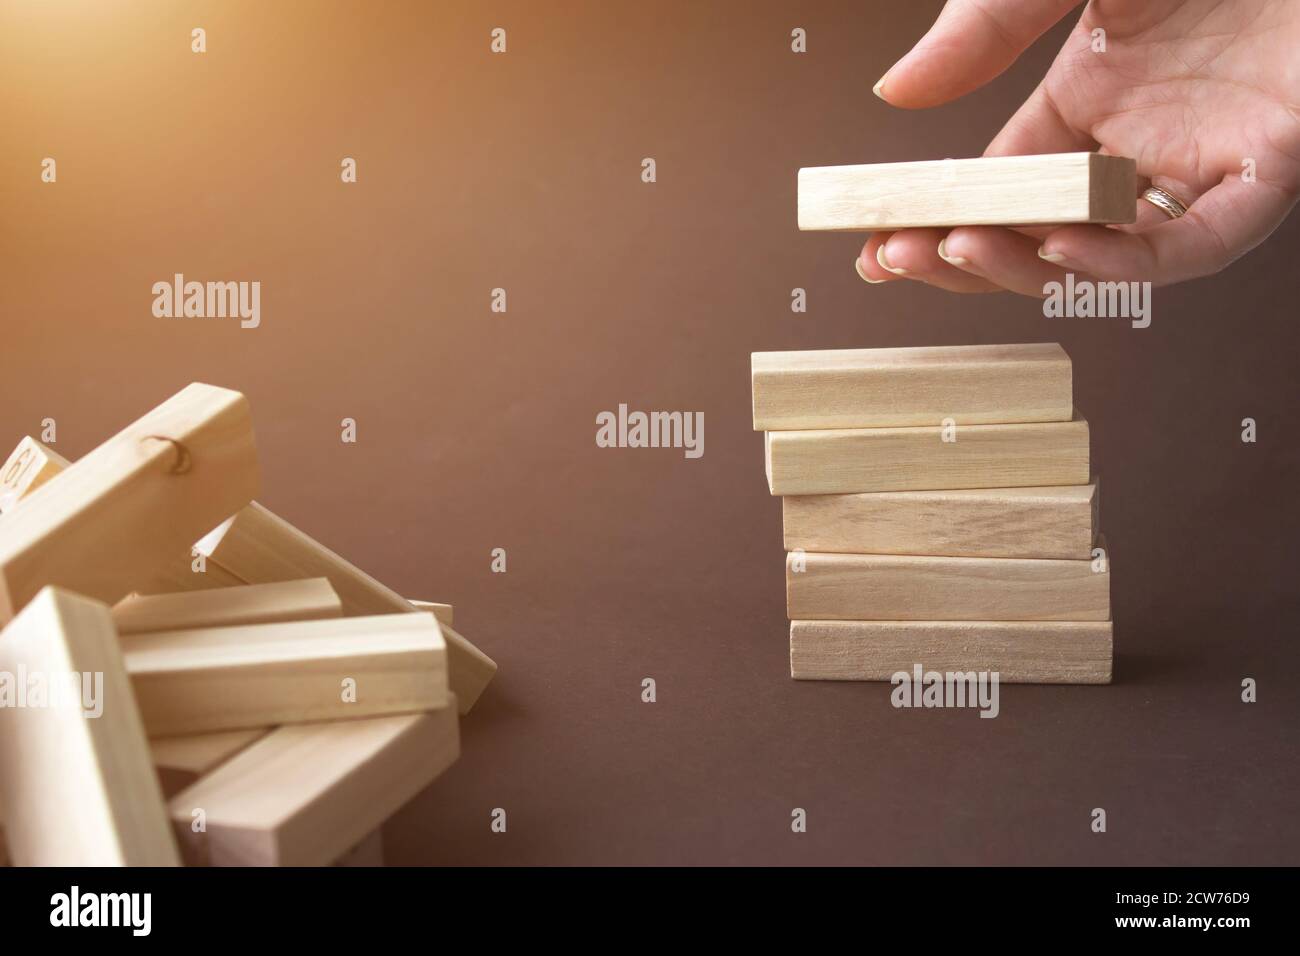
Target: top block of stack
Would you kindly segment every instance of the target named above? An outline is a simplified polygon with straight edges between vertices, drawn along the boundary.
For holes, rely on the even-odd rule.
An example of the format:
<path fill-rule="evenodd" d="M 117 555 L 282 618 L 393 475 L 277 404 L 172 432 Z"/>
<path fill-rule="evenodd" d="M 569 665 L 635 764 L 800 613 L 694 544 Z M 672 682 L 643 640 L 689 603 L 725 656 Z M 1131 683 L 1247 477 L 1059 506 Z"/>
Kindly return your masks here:
<path fill-rule="evenodd" d="M 812 429 L 942 426 L 946 418 L 959 425 L 1069 421 L 1073 417 L 1071 360 L 1058 343 L 1046 343 L 813 351 L 761 352 L 752 354 L 753 429 L 765 431 Z"/>
<path fill-rule="evenodd" d="M 798 173 L 798 223 L 800 230 L 858 231 L 985 224 L 1012 225 L 1078 223 L 1134 223 L 1136 216 L 1136 168 L 1134 159 L 1083 152 L 1074 153 L 805 168 Z"/>

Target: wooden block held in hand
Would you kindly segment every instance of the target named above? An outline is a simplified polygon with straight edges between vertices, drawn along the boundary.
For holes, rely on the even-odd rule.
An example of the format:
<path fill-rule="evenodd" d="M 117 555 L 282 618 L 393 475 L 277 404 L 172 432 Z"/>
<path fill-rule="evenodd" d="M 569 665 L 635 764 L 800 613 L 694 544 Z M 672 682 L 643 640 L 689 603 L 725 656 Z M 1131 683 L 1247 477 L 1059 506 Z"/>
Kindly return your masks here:
<path fill-rule="evenodd" d="M 455 705 L 431 713 L 320 724 L 301 724 L 279 728 L 170 801 L 171 816 L 187 860 L 210 865 L 324 866 L 345 854 L 439 776 L 459 756 L 459 731 Z M 194 833 L 195 811 L 202 809 L 207 832 Z"/>
<path fill-rule="evenodd" d="M 798 175 L 798 217 L 800 230 L 870 231 L 966 225 L 1021 225 L 1075 223 L 1135 223 L 1138 192 L 1134 159 L 1080 152 L 1074 153 L 992 157 L 916 162 L 802 168 Z"/>
<path fill-rule="evenodd" d="M 52 449 L 31 437 L 24 437 L 0 469 L 0 514 L 8 513 L 26 496 L 39 488 L 68 466 L 68 461 Z"/>
<path fill-rule="evenodd" d="M 1079 416 L 1068 422 L 954 426 L 955 441 L 943 441 L 944 428 L 924 427 L 779 431 L 765 433 L 767 475 L 771 494 L 785 496 L 923 490 L 999 488 L 1086 484 L 1089 479 L 1089 430 L 1087 422 Z"/>
<path fill-rule="evenodd" d="M 1073 416 L 1071 360 L 1058 343 L 772 352 L 755 352 L 751 357 L 753 418 L 755 431 L 832 428 L 938 426 L 948 419 L 960 424 L 1068 421 Z"/>
<path fill-rule="evenodd" d="M 248 404 L 240 393 L 195 382 L 73 464 L 3 519 L 4 531 L 0 536 L 0 623 L 6 622 L 46 584 L 63 587 L 110 604 L 141 587 L 151 576 L 189 551 L 192 542 L 247 503 L 257 491 L 259 476 Z"/>
<path fill-rule="evenodd" d="M 1001 683 L 1106 684 L 1112 680 L 1113 626 L 1111 622 L 921 622 L 797 621 L 790 622 L 791 674 L 794 679 L 825 680 L 887 681 L 900 670 L 911 674 L 918 663 L 927 671 L 956 672 L 997 671 Z"/>
<path fill-rule="evenodd" d="M 37 682 L 48 690 L 42 706 L 20 698 L 0 711 L 0 804 L 5 808 L 6 838 L 15 864 L 25 866 L 170 866 L 179 863 L 145 733 L 120 654 L 109 610 L 104 604 L 47 586 L 0 634 L 0 674 L 11 675 L 13 694 L 31 694 Z M 55 687 L 68 690 L 75 685 L 79 696 L 53 707 Z"/>
<path fill-rule="evenodd" d="M 435 709 L 447 706 L 446 646 L 436 619 L 429 613 L 405 614 L 138 634 L 122 639 L 124 658 L 144 723 L 151 736 L 167 736 L 325 720 L 338 720 Z"/>
<path fill-rule="evenodd" d="M 796 496 L 783 498 L 784 540 L 786 551 L 985 557 L 1089 559 L 1097 534 L 1099 491 L 1095 481 L 1089 485 Z"/>
<path fill-rule="evenodd" d="M 170 798 L 269 732 L 270 727 L 264 728 L 217 732 L 204 734 L 155 738 L 150 741 L 151 756 L 165 797 Z"/>
<path fill-rule="evenodd" d="M 338 596 L 324 577 L 258 585 L 247 585 L 156 595 L 128 597 L 115 606 L 112 613 L 119 634 L 126 635 L 162 631 L 336 618 L 341 617 L 342 609 Z"/>
<path fill-rule="evenodd" d="M 206 546 L 211 561 L 248 583 L 265 583 L 311 577 L 327 577 L 341 599 L 345 616 L 410 613 L 414 608 L 407 600 L 254 501 L 238 513 L 220 535 L 214 533 Z M 497 670 L 495 662 L 458 633 L 446 629 L 450 686 L 464 714 L 468 712 Z"/>
<path fill-rule="evenodd" d="M 1109 559 L 1089 560 L 947 557 L 853 554 L 793 553 L 787 556 L 786 571 L 788 617 L 792 620 L 927 621 L 1110 620 Z"/>

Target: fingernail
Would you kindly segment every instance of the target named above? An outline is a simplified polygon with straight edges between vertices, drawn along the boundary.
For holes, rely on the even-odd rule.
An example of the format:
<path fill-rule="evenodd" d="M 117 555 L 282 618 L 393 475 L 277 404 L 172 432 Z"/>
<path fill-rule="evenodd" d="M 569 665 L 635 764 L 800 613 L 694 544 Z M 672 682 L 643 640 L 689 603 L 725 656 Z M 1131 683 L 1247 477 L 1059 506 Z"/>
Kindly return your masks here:
<path fill-rule="evenodd" d="M 891 273 L 898 275 L 909 275 L 908 271 L 903 268 L 896 268 L 890 266 L 885 256 L 885 246 L 883 244 L 878 247 L 876 255 L 877 260 L 880 266 Z"/>
<path fill-rule="evenodd" d="M 1058 253 L 1045 253 L 1045 247 L 1040 246 L 1037 253 L 1040 258 L 1048 262 L 1054 263 L 1058 263 L 1065 260 L 1065 255 Z"/>
<path fill-rule="evenodd" d="M 874 279 L 868 276 L 864 270 L 860 256 L 855 259 L 855 269 L 858 275 L 867 283 L 876 284 L 885 282 L 888 280 L 880 279 Z"/>
<path fill-rule="evenodd" d="M 959 266 L 967 264 L 968 260 L 966 258 L 946 255 L 946 237 L 939 242 L 938 251 L 938 255 L 945 261 L 955 266 Z"/>
<path fill-rule="evenodd" d="M 882 92 L 882 89 L 888 74 L 884 74 L 877 82 L 872 89 L 873 94 L 882 99 L 884 99 Z"/>

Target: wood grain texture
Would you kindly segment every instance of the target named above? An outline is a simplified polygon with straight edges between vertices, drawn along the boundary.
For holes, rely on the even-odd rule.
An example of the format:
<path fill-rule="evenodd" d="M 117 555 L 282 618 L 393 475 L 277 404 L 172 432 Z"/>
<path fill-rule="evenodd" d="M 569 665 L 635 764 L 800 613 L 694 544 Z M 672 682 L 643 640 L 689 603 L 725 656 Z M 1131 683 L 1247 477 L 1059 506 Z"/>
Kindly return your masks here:
<path fill-rule="evenodd" d="M 272 730 L 270 727 L 192 735 L 154 738 L 150 742 L 151 755 L 165 797 L 170 798 Z"/>
<path fill-rule="evenodd" d="M 260 585 L 245 585 L 170 594 L 127 597 L 113 608 L 113 618 L 119 634 L 127 635 L 159 631 L 337 618 L 342 616 L 341 601 L 326 578 L 314 578 Z"/>
<path fill-rule="evenodd" d="M 267 733 L 272 728 L 263 728 L 193 735 L 155 738 L 149 741 L 151 756 L 163 796 L 167 799 L 194 783 L 198 779 Z M 7 865 L 4 856 L 4 831 L 0 827 L 0 865 Z M 4 815 L 0 814 L 0 825 Z"/>
<path fill-rule="evenodd" d="M 940 426 L 946 418 L 960 424 L 1066 421 L 1073 416 L 1071 360 L 1058 343 L 1020 344 L 774 352 L 755 352 L 751 357 L 753 419 L 755 431 L 869 427 Z"/>
<path fill-rule="evenodd" d="M 931 621 L 1110 620 L 1109 561 L 1099 562 L 1097 571 L 1092 560 L 1072 560 L 807 553 L 800 555 L 790 554 L 786 561 L 787 615 L 791 620 Z M 797 561 L 805 567 L 803 571 L 794 570 Z"/>
<path fill-rule="evenodd" d="M 448 702 L 445 643 L 436 619 L 429 613 L 406 614 L 149 633 L 123 638 L 123 655 L 145 726 L 152 736 L 182 735 L 314 721 L 346 719 L 438 709 Z M 344 700 L 344 680 L 355 681 L 355 700 Z"/>
<path fill-rule="evenodd" d="M 196 556 L 192 553 L 188 556 L 182 554 L 169 559 L 166 566 L 157 570 L 135 590 L 138 594 L 147 596 L 241 586 L 247 583 L 214 563 L 206 560 L 200 565 L 196 560 Z"/>
<path fill-rule="evenodd" d="M 469 694 L 474 701 L 480 697 L 495 674 L 496 664 L 448 624 L 442 624 L 442 632 L 448 648 L 449 688 L 459 702 L 461 693 Z M 467 712 L 468 708 L 462 706 L 461 714 Z M 452 648 L 458 648 L 457 653 L 452 654 Z M 458 663 L 460 669 L 454 669 Z"/>
<path fill-rule="evenodd" d="M 249 502 L 257 490 L 259 475 L 248 404 L 239 392 L 193 383 L 64 470 L 56 481 L 46 482 L 3 519 L 4 531 L 0 538 L 0 623 L 7 621 L 47 583 L 109 603 L 139 589 L 155 573 L 188 552 L 191 542 Z"/>
<path fill-rule="evenodd" d="M 0 674 L 12 675 L 11 692 L 21 679 L 31 693 L 34 677 L 51 689 L 59 681 L 67 688 L 72 675 L 103 675 L 92 679 L 89 711 L 74 700 L 70 706 L 36 706 L 33 700 L 0 708 L 0 803 L 5 809 L 7 844 L 14 863 L 23 866 L 171 866 L 179 862 L 143 725 L 131 691 L 108 606 L 55 588 L 44 588 L 0 634 Z"/>
<path fill-rule="evenodd" d="M 208 565 L 197 571 L 192 553 L 190 557 L 178 556 L 149 571 L 142 570 L 135 591 L 145 594 L 168 593 L 239 585 L 245 583 L 217 566 Z M 0 513 L 13 510 L 30 492 L 70 466 L 70 462 L 50 449 L 28 438 L 24 441 L 38 445 L 40 458 L 40 480 L 24 483 L 15 471 L 15 486 L 6 493 L 0 489 Z M 11 458 L 10 465 L 17 459 L 24 446 L 20 444 Z M 9 464 L 4 473 L 8 473 Z"/>
<path fill-rule="evenodd" d="M 407 600 L 256 502 L 238 512 L 223 534 L 206 543 L 210 565 L 214 563 L 247 583 L 265 583 L 313 577 L 326 577 L 340 597 L 346 616 L 409 613 L 414 609 Z M 449 631 L 446 635 L 451 685 L 464 714 L 469 711 L 498 669 L 495 662 L 457 632 Z"/>
<path fill-rule="evenodd" d="M 449 626 L 454 623 L 454 609 L 452 605 L 442 603 L 408 599 L 409 603 L 417 610 L 433 613 L 438 619 L 441 624 Z"/>
<path fill-rule="evenodd" d="M 963 225 L 1019 225 L 1073 223 L 1132 223 L 1136 220 L 1137 188 L 1135 160 L 1083 152 L 897 163 L 800 168 L 798 176 L 798 222 L 800 230 L 869 231 L 915 227 L 945 227 Z"/>
<path fill-rule="evenodd" d="M 22 439 L 0 469 L 0 515 L 10 512 L 23 497 L 40 487 L 67 467 L 69 462 L 51 448 L 28 436 Z"/>
<path fill-rule="evenodd" d="M 883 622 L 795 620 L 790 627 L 791 676 L 796 679 L 825 680 L 888 681 L 899 671 L 911 672 L 917 663 L 927 670 L 943 672 L 997 671 L 1002 683 L 1105 684 L 1112 680 L 1113 624 L 1108 622 Z"/>
<path fill-rule="evenodd" d="M 767 475 L 771 494 L 784 496 L 857 493 L 889 491 L 999 488 L 1086 484 L 1089 479 L 1089 429 L 1086 421 L 1078 417 L 1067 422 L 955 426 L 956 441 L 943 442 L 943 428 L 923 427 L 778 431 L 765 433 Z"/>
<path fill-rule="evenodd" d="M 459 756 L 459 733 L 455 706 L 430 713 L 321 724 L 302 724 L 279 728 L 171 800 L 168 807 L 187 861 L 212 865 L 319 866 L 331 864 L 379 827 L 404 804 L 435 780 Z M 203 810 L 207 832 L 194 833 L 195 810 Z"/>
<path fill-rule="evenodd" d="M 1027 488 L 972 489 L 783 497 L 784 544 L 787 551 L 982 557 L 1088 559 L 1097 534 L 1099 490 L 1096 481 L 1086 485 Z"/>

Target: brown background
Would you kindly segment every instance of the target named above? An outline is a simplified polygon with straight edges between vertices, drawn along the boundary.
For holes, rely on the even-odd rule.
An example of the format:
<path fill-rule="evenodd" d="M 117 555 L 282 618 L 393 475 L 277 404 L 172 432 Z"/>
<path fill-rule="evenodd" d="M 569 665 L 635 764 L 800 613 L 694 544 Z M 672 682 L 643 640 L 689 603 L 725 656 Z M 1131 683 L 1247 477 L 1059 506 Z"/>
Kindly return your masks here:
<path fill-rule="evenodd" d="M 192 379 L 239 388 L 252 399 L 265 476 L 263 502 L 407 595 L 455 603 L 459 627 L 501 663 L 500 675 L 463 727 L 464 758 L 386 828 L 391 863 L 1297 863 L 1296 530 L 1296 218 L 1225 274 L 1157 293 L 1151 329 L 1112 320 L 1045 320 L 1036 302 L 1007 295 L 959 297 L 906 282 L 868 287 L 851 268 L 861 237 L 795 231 L 795 171 L 799 166 L 976 155 L 1052 60 L 1060 29 L 988 88 L 944 109 L 905 114 L 872 97 L 870 85 L 933 20 L 935 3 L 183 3 L 82 3 L 0 6 L 0 312 L 3 322 L 0 434 L 6 447 L 55 417 L 60 451 L 76 457 Z M 1060 340 L 1075 360 L 1076 401 L 1090 419 L 1113 567 L 1117 683 L 1108 687 L 1003 687 L 1001 716 L 892 710 L 887 685 L 795 683 L 788 676 L 779 503 L 765 492 L 761 437 L 750 430 L 748 363 L 751 350 L 1031 341 Z M 262 327 L 152 317 L 150 285 L 173 275 L 263 282 Z M 595 447 L 595 415 L 618 406 L 706 412 L 705 455 Z M 359 184 L 339 183 L 341 157 L 359 160 Z M 508 28 L 508 54 L 487 52 L 493 26 Z M 1259 680 L 1259 704 L 1238 702 L 1244 676 Z M 359 421 L 358 445 L 338 441 L 343 416 Z M 1239 442 L 1242 417 L 1259 420 L 1259 443 Z M 190 53 L 191 27 L 207 28 L 209 53 Z M 491 808 L 508 809 L 508 834 L 489 832 Z M 58 159 L 58 184 L 39 182 L 42 157 Z M 489 291 L 508 289 L 509 313 L 489 312 Z M 493 547 L 508 549 L 508 574 L 489 573 Z M 793 286 L 808 289 L 809 313 L 790 313 Z M 1107 808 L 1109 833 L 1090 833 L 1090 810 Z M 793 26 L 808 30 L 808 54 L 789 52 Z M 658 703 L 639 702 L 644 676 L 658 680 Z M 789 832 L 794 806 L 808 810 L 808 833 Z M 644 156 L 657 158 L 658 183 L 639 181 Z"/>

